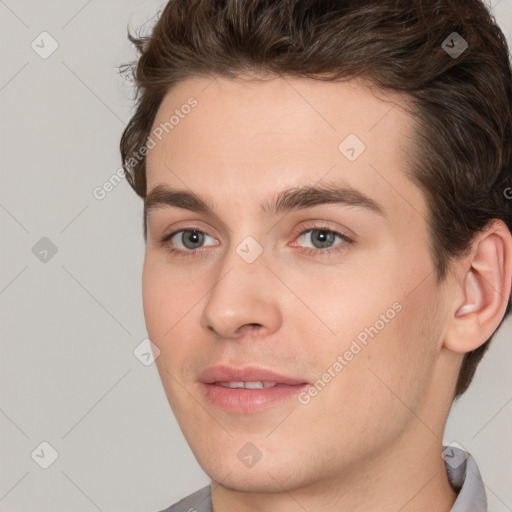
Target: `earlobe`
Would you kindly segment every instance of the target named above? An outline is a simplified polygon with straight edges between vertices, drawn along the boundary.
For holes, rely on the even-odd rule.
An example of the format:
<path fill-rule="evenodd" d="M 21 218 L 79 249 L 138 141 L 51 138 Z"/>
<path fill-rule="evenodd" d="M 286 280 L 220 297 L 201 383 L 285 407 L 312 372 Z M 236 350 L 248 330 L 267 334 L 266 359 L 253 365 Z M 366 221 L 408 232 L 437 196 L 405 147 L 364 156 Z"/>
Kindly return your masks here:
<path fill-rule="evenodd" d="M 479 347 L 491 337 L 503 318 L 510 295 L 512 275 L 512 237 L 506 225 L 500 220 L 491 224 L 473 243 L 473 249 L 468 257 L 464 258 L 460 265 L 464 269 L 459 275 L 459 290 L 454 308 L 455 311 L 445 334 L 444 343 L 445 348 L 457 353 L 467 353 Z"/>

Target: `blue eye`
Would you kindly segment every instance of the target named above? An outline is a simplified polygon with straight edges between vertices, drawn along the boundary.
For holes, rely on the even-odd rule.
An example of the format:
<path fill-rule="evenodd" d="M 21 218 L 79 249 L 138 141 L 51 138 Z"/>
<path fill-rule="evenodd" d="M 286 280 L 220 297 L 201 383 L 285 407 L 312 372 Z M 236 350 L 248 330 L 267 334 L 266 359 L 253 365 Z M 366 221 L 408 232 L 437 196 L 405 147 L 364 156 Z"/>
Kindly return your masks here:
<path fill-rule="evenodd" d="M 345 242 L 346 237 L 340 233 L 327 229 L 313 228 L 306 231 L 302 232 L 299 238 L 305 239 L 309 233 L 311 242 L 313 244 L 313 248 L 318 249 L 322 249 L 329 248 L 334 243 L 336 238 L 338 238 Z"/>
<path fill-rule="evenodd" d="M 204 252 L 203 248 L 207 246 L 219 245 L 217 241 L 206 233 L 198 229 L 189 228 L 176 231 L 164 236 L 160 241 L 169 253 L 181 256 L 199 256 Z M 310 234 L 315 236 L 309 236 L 314 247 L 305 247 L 302 251 L 308 254 L 318 254 L 327 255 L 343 249 L 345 245 L 354 243 L 351 239 L 342 233 L 330 229 L 324 226 L 315 226 L 302 231 L 297 238 L 303 242 Z M 213 243 L 204 243 L 208 237 Z M 337 238 L 340 243 L 333 245 Z"/>
<path fill-rule="evenodd" d="M 193 229 L 184 229 L 172 233 L 163 240 L 165 242 L 172 241 L 173 246 L 178 245 L 179 252 L 189 252 L 194 251 L 200 248 L 204 242 L 206 237 L 214 239 L 202 231 Z M 217 245 L 216 243 L 210 244 L 205 245 Z M 183 247 L 179 247 L 180 242 Z"/>

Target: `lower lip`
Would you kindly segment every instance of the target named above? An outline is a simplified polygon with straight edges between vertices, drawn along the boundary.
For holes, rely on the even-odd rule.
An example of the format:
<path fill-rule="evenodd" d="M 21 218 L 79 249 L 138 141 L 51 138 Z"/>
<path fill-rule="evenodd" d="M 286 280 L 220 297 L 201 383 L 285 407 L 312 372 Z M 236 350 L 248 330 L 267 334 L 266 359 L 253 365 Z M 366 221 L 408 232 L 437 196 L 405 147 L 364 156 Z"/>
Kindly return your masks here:
<path fill-rule="evenodd" d="M 298 394 L 308 386 L 308 384 L 292 385 L 280 384 L 267 388 L 248 389 L 244 388 L 230 388 L 214 384 L 201 383 L 202 390 L 208 400 L 213 404 L 227 411 L 242 413 L 250 413 L 259 411 L 271 406 L 282 400 L 288 399 Z"/>

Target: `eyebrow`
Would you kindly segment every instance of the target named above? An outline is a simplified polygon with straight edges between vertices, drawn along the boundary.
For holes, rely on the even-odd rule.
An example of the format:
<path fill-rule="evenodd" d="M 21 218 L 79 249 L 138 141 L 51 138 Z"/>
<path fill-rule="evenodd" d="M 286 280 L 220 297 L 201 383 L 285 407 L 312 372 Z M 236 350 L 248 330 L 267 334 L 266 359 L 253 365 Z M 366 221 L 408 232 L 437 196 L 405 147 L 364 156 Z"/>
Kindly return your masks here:
<path fill-rule="evenodd" d="M 377 202 L 356 189 L 348 186 L 341 186 L 333 184 L 291 187 L 278 192 L 271 200 L 262 203 L 261 211 L 268 216 L 275 216 L 279 214 L 325 204 L 337 204 L 360 207 L 383 217 L 387 217 L 385 209 Z M 198 195 L 189 191 L 173 189 L 161 184 L 156 186 L 149 192 L 144 200 L 144 238 L 146 238 L 146 227 L 148 214 L 153 210 L 164 207 L 174 207 L 189 210 L 219 219 L 214 210 Z"/>

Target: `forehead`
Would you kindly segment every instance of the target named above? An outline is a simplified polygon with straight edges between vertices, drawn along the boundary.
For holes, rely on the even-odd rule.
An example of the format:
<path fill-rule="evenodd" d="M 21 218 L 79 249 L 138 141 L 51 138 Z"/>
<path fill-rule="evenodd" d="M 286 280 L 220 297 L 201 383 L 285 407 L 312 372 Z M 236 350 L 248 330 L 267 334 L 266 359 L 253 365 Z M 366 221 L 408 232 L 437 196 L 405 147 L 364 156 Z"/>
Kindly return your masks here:
<path fill-rule="evenodd" d="M 368 84 L 361 81 L 329 82 L 304 78 L 276 77 L 263 79 L 208 77 L 193 77 L 180 82 L 165 96 L 155 118 L 151 133 L 156 145 L 149 151 L 147 159 L 147 190 L 163 183 L 178 188 L 189 188 L 203 195 L 220 194 L 219 183 L 227 200 L 245 195 L 243 203 L 248 205 L 256 197 L 266 197 L 270 189 L 280 189 L 292 185 L 309 184 L 325 179 L 363 190 L 369 195 L 380 196 L 388 194 L 387 201 L 403 208 L 401 195 L 406 194 L 422 208 L 422 193 L 405 177 L 404 170 L 408 165 L 405 156 L 411 153 L 410 144 L 414 131 L 414 119 L 400 108 L 405 101 L 402 96 L 368 88 Z"/>

